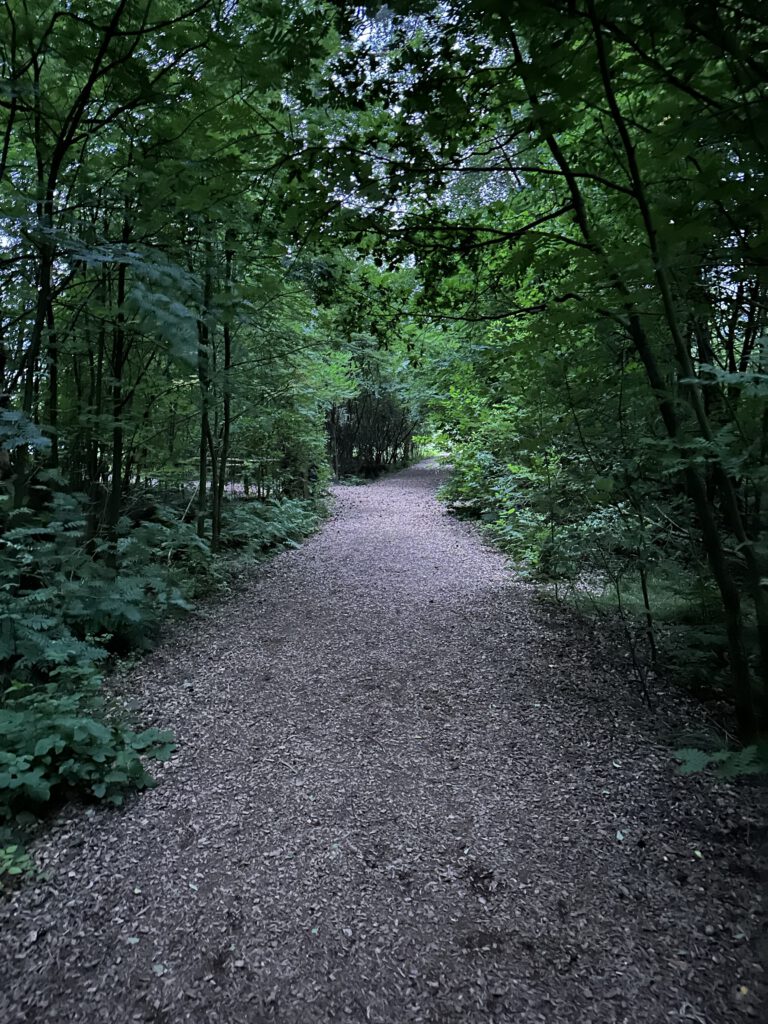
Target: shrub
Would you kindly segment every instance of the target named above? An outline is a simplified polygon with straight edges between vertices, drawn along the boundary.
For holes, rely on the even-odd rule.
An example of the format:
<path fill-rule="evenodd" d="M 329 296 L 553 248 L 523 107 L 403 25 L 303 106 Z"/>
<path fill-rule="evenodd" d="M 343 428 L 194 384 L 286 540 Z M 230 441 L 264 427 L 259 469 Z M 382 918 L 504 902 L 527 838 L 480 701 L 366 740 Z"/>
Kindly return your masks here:
<path fill-rule="evenodd" d="M 63 693 L 54 684 L 34 689 L 22 684 L 14 684 L 6 691 L 0 710 L 0 823 L 28 822 L 31 814 L 40 814 L 46 806 L 77 793 L 117 805 L 122 803 L 126 789 L 144 789 L 154 784 L 141 758 L 168 759 L 174 747 L 170 734 L 154 729 L 135 732 L 108 717 L 103 699 L 95 685 L 77 693 Z"/>
<path fill-rule="evenodd" d="M 54 494 L 49 508 L 35 514 L 24 508 L 7 515 L 5 531 L 0 535 L 0 621 L 0 675 L 30 681 L 63 681 L 81 685 L 97 676 L 97 667 L 110 652 L 146 647 L 151 625 L 168 609 L 186 607 L 183 595 L 170 569 L 170 552 L 196 540 L 189 527 L 178 523 L 172 528 L 158 521 L 134 527 L 128 518 L 120 521 L 116 540 L 93 539 L 87 542 L 85 501 L 69 495 Z"/>
<path fill-rule="evenodd" d="M 673 752 L 680 763 L 678 771 L 682 774 L 693 774 L 708 770 L 715 770 L 718 775 L 724 778 L 732 778 L 748 775 L 763 775 L 768 773 L 768 744 L 764 743 L 731 750 L 704 751 L 697 748 L 682 748 Z"/>

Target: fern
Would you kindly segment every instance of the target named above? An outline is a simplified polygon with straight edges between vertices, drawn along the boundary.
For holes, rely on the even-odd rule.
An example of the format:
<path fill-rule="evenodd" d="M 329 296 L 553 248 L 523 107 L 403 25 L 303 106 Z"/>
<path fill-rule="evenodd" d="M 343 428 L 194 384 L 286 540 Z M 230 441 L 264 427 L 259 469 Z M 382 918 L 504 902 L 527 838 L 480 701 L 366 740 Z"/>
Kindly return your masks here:
<path fill-rule="evenodd" d="M 222 547 L 232 549 L 241 548 L 254 553 L 265 552 L 279 546 L 293 546 L 316 529 L 320 518 L 316 507 L 313 502 L 292 499 L 274 500 L 263 501 L 233 501 L 226 512 L 225 527 L 222 538 Z"/>

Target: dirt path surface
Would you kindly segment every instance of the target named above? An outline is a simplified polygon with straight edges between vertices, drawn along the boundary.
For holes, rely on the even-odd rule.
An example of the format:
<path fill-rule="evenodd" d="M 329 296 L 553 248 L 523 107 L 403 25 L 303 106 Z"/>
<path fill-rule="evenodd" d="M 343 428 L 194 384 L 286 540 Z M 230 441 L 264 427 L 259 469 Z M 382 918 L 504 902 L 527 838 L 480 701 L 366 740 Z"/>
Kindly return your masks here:
<path fill-rule="evenodd" d="M 132 801 L 124 811 L 74 809 L 60 817 L 36 853 L 48 876 L 0 904 L 0 1021 L 6 1024 L 155 1022 L 433 1024 L 658 1024 L 681 1021 L 711 1024 L 759 1019 L 756 932 L 760 884 L 749 831 L 757 816 L 755 790 L 677 777 L 653 720 L 631 695 L 632 685 L 595 650 L 585 629 L 544 610 L 470 527 L 450 519 L 433 498 L 440 472 L 424 464 L 364 488 L 340 489 L 338 513 L 315 538 L 244 579 L 240 595 L 183 625 L 129 680 L 145 718 L 174 727 L 182 744 L 157 789 Z"/>

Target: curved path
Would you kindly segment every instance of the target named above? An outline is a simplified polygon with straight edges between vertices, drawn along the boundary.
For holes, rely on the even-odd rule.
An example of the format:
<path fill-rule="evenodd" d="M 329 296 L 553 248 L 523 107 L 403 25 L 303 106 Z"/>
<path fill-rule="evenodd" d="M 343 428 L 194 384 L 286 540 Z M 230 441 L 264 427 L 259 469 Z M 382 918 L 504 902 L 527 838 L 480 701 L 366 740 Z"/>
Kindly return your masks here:
<path fill-rule="evenodd" d="M 124 811 L 73 809 L 59 817 L 36 853 L 48 877 L 0 904 L 0 1020 L 6 1024 L 157 1022 L 410 1024 L 664 1024 L 681 1020 L 712 1024 L 758 1018 L 756 952 L 747 940 L 756 925 L 759 885 L 744 826 L 750 815 L 748 796 L 705 780 L 680 780 L 627 678 L 610 666 L 587 628 L 547 612 L 470 527 L 448 518 L 434 498 L 440 472 L 425 464 L 365 488 L 340 488 L 337 514 L 316 537 L 243 580 L 240 594 L 186 623 L 124 683 L 144 718 L 174 725 L 182 745 L 156 790 L 131 801 Z"/>

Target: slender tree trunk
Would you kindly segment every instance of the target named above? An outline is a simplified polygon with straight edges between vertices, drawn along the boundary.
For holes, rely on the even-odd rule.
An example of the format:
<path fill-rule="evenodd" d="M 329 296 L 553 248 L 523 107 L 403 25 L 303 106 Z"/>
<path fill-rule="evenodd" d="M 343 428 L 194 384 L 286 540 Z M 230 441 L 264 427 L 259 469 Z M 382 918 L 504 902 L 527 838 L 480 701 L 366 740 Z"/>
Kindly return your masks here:
<path fill-rule="evenodd" d="M 217 499 L 216 529 L 213 539 L 214 550 L 218 549 L 220 541 L 227 465 L 229 454 L 231 430 L 231 405 L 232 391 L 231 386 L 232 346 L 231 316 L 232 268 L 234 252 L 228 248 L 225 254 L 225 290 L 227 302 L 226 316 L 223 328 L 223 405 L 220 438 L 218 479 L 216 487 Z"/>
<path fill-rule="evenodd" d="M 203 423 L 204 437 L 210 460 L 211 490 L 211 551 L 217 551 L 219 546 L 221 527 L 221 520 L 219 463 L 218 462 L 214 435 L 210 425 L 210 418 L 206 415 Z"/>
<path fill-rule="evenodd" d="M 118 310 L 113 335 L 111 366 L 112 383 L 111 389 L 112 441 L 111 466 L 111 484 L 106 508 L 105 525 L 110 533 L 114 533 L 120 516 L 123 492 L 124 428 L 123 380 L 125 361 L 125 333 L 122 307 L 125 297 L 125 286 L 126 268 L 123 263 L 118 267 L 117 288 L 117 302 Z"/>
<path fill-rule="evenodd" d="M 103 373 L 106 350 L 106 329 L 103 320 L 99 327 L 97 338 L 97 349 L 95 355 L 89 346 L 88 356 L 89 368 L 89 396 L 87 408 L 88 415 L 83 430 L 85 439 L 86 461 L 85 470 L 89 500 L 85 539 L 87 549 L 91 550 L 98 532 L 100 519 L 103 508 L 99 470 L 100 458 L 99 426 L 103 409 Z M 102 269 L 100 276 L 99 294 L 102 307 L 106 306 L 106 270 Z"/>
<path fill-rule="evenodd" d="M 204 284 L 203 307 L 198 324 L 198 362 L 197 366 L 201 405 L 200 418 L 198 496 L 197 509 L 197 536 L 204 539 L 206 531 L 205 526 L 208 507 L 208 460 L 209 448 L 213 463 L 211 467 L 212 473 L 216 473 L 215 460 L 215 449 L 211 435 L 210 418 L 211 385 L 210 372 L 211 342 L 209 323 L 209 313 L 212 295 L 212 275 L 210 243 L 206 243 L 206 264 Z M 213 488 L 212 498 L 215 506 L 216 489 Z"/>
<path fill-rule="evenodd" d="M 206 530 L 205 526 L 207 511 L 207 460 L 208 446 L 206 429 L 207 423 L 207 409 L 203 408 L 201 415 L 198 473 L 198 486 L 196 531 L 198 538 L 205 538 Z"/>
<path fill-rule="evenodd" d="M 52 250 L 46 241 L 40 244 L 37 283 L 38 291 L 34 318 L 29 338 L 29 344 L 25 354 L 26 363 L 22 407 L 23 413 L 30 419 L 36 419 L 35 411 L 36 403 L 38 366 L 46 328 L 48 307 L 51 301 L 53 256 Z M 21 445 L 15 451 L 15 466 L 14 505 L 18 508 L 25 504 L 29 487 L 30 459 L 27 445 Z"/>
<path fill-rule="evenodd" d="M 125 427 L 124 423 L 126 399 L 124 393 L 124 375 L 127 356 L 124 307 L 126 298 L 127 267 L 125 263 L 119 263 L 117 273 L 116 316 L 113 337 L 112 366 L 112 463 L 111 484 L 106 513 L 106 525 L 111 534 L 115 532 L 120 515 L 124 490 Z M 129 202 L 126 198 L 121 238 L 122 244 L 127 244 L 131 236 L 131 226 L 129 218 Z"/>
<path fill-rule="evenodd" d="M 58 424 L 59 405 L 58 384 L 58 361 L 59 357 L 57 337 L 55 329 L 53 303 L 49 301 L 47 309 L 48 353 L 48 389 L 47 434 L 50 439 L 51 446 L 48 459 L 50 467 L 56 469 L 59 464 Z"/>

